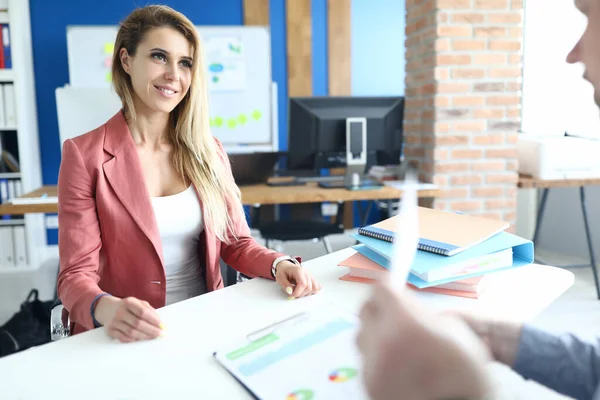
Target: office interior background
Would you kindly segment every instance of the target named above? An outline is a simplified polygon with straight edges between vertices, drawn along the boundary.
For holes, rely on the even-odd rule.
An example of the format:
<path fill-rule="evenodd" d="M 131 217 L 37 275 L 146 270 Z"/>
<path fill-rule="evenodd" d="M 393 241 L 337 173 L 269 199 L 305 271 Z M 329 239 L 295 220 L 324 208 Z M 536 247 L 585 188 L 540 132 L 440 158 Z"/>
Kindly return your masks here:
<path fill-rule="evenodd" d="M 287 150 L 287 101 L 290 96 L 330 95 L 377 96 L 407 96 L 404 131 L 407 158 L 420 158 L 423 178 L 438 184 L 446 193 L 436 200 L 437 207 L 504 218 L 515 225 L 515 231 L 524 236 L 532 236 L 536 208 L 533 194 L 516 189 L 517 172 L 516 135 L 521 130 L 528 134 L 555 134 L 573 127 L 571 132 L 592 135 L 598 124 L 589 85 L 581 79 L 581 67 L 566 65 L 566 54 L 584 27 L 584 20 L 569 0 L 548 6 L 539 1 L 528 1 L 525 8 L 516 0 L 482 2 L 462 8 L 460 1 L 437 10 L 423 10 L 415 3 L 391 0 L 360 0 L 244 1 L 240 0 L 204 1 L 170 0 L 167 4 L 183 12 L 197 25 L 221 25 L 268 24 L 271 32 L 272 79 L 278 84 L 279 144 L 281 150 Z M 34 0 L 30 2 L 32 48 L 42 180 L 44 184 L 55 184 L 60 162 L 60 149 L 55 94 L 55 89 L 68 83 L 66 29 L 67 25 L 114 25 L 139 3 L 135 1 L 112 1 L 99 8 L 77 1 L 61 1 L 60 5 Z M 549 197 L 539 245 L 575 257 L 586 253 L 576 189 L 557 189 Z M 439 33 L 438 38 L 423 45 L 435 48 L 422 48 L 415 41 L 424 30 L 416 31 L 422 21 L 420 13 L 440 20 L 428 28 Z M 591 187 L 588 197 L 591 221 L 600 218 L 594 206 L 595 193 Z M 431 60 L 422 84 L 416 62 Z M 47 242 L 51 247 L 57 244 L 57 229 L 48 229 Z M 563 27 L 559 33 L 549 28 L 557 22 Z M 433 144 L 423 137 L 434 135 L 438 140 Z M 600 235 L 600 227 L 592 225 L 594 236 Z"/>
<path fill-rule="evenodd" d="M 594 147 L 600 131 L 600 116 L 593 100 L 592 87 L 582 79 L 582 66 L 566 64 L 565 58 L 585 27 L 585 18 L 577 11 L 572 1 L 514 0 L 460 0 L 456 1 L 372 0 L 169 0 L 162 2 L 186 14 L 196 26 L 269 26 L 272 81 L 277 84 L 278 150 L 288 151 L 288 101 L 298 96 L 395 96 L 404 98 L 404 160 L 417 163 L 422 181 L 436 184 L 439 195 L 427 206 L 506 220 L 515 234 L 531 239 L 535 230 L 541 192 L 535 189 L 518 187 L 519 172 L 524 168 L 518 142 L 525 137 L 551 136 L 558 139 L 566 133 L 587 138 Z M 5 149 L 19 145 L 21 173 L 41 185 L 56 185 L 61 155 L 55 90 L 69 83 L 68 56 L 66 31 L 68 26 L 116 25 L 135 7 L 148 3 L 136 0 L 105 0 L 102 5 L 74 0 L 0 0 L 0 23 L 10 30 L 13 69 L 6 63 L 0 73 L 3 89 L 13 83 L 19 122 L 6 122 L 0 134 Z M 549 263 L 590 263 L 578 187 L 555 187 L 549 191 L 542 225 L 539 229 L 534 248 Z M 56 214 L 46 214 L 28 225 L 28 246 L 36 248 L 39 258 L 24 271 L 0 269 L 0 325 L 14 313 L 32 288 L 37 288 L 45 299 L 53 296 L 58 257 Z M 576 284 L 538 319 L 538 324 L 552 328 L 565 324 L 591 334 L 600 318 L 590 267 L 576 269 Z M 589 227 L 594 244 L 600 236 L 600 189 L 585 186 Z M 355 243 L 346 236 L 362 224 L 357 203 L 344 217 L 345 233 L 330 238 L 335 251 Z M 323 246 L 309 241 L 275 244 L 286 253 L 301 254 L 306 261 L 324 254 Z M 280 206 L 277 211 L 280 217 L 287 218 L 307 211 L 297 207 Z M 552 148 L 551 163 L 574 158 L 570 153 Z M 0 226 L 12 226 L 14 221 L 0 219 Z M 380 214 L 373 213 L 367 221 L 374 222 Z M 583 159 L 595 168 L 596 159 Z M 2 10 L 4 4 L 14 6 L 14 10 Z M 259 241 L 263 241 L 258 232 L 253 231 Z"/>
<path fill-rule="evenodd" d="M 407 0 L 170 0 L 162 2 L 184 13 L 195 25 L 220 26 L 267 25 L 270 30 L 272 79 L 277 85 L 279 150 L 288 151 L 288 100 L 298 96 L 403 96 L 405 101 L 403 133 L 405 160 L 417 163 L 422 180 L 437 185 L 440 193 L 432 203 L 433 207 L 506 220 L 517 235 L 532 238 L 540 194 L 534 189 L 519 189 L 519 140 L 522 135 L 560 137 L 567 133 L 589 138 L 591 143 L 598 138 L 600 119 L 589 84 L 582 79 L 582 66 L 566 64 L 565 57 L 585 27 L 585 20 L 570 1 L 516 0 L 413 1 Z M 24 143 L 34 143 L 30 154 L 39 154 L 39 176 L 41 185 L 56 185 L 60 160 L 60 144 L 55 90 L 69 83 L 66 27 L 72 25 L 115 25 L 135 7 L 147 3 L 133 0 L 106 0 L 101 4 L 72 0 L 28 0 L 27 15 L 10 15 L 4 22 L 10 25 L 13 44 L 30 37 L 31 64 L 15 66 L 15 74 L 31 72 L 33 87 L 14 86 L 35 94 L 29 108 L 18 113 L 32 120 Z M 587 261 L 588 254 L 578 188 L 552 188 L 547 199 L 544 220 L 536 241 L 536 253 L 547 254 L 549 260 Z M 9 318 L 33 286 L 43 286 L 43 295 L 51 295 L 52 262 L 57 256 L 57 231 L 55 215 L 46 215 L 41 226 L 44 255 L 34 269 L 21 272 L 0 270 L 0 323 Z M 600 190 L 595 186 L 586 188 L 591 237 L 600 239 Z M 312 243 L 285 244 L 305 253 L 305 259 L 322 255 L 323 247 Z M 585 299 L 596 297 L 588 268 L 577 274 L 584 284 Z M 355 206 L 354 214 L 345 220 L 347 230 L 357 229 L 361 222 Z M 353 243 L 342 233 L 333 246 L 346 247 Z M 11 129 L 0 132 L 5 142 L 11 144 Z M 19 50 L 13 49 L 13 61 L 26 60 Z M 296 210 L 282 207 L 282 215 L 291 216 Z M 0 73 L 4 84 L 11 80 Z"/>

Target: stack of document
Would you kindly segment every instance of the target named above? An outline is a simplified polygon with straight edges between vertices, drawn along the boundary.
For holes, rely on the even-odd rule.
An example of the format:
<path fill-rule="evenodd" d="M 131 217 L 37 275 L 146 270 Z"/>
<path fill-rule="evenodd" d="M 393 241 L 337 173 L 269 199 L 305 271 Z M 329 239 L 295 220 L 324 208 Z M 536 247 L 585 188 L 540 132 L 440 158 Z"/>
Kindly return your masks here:
<path fill-rule="evenodd" d="M 469 297 L 478 297 L 484 289 L 485 276 L 489 273 L 530 264 L 534 259 L 534 250 L 532 242 L 504 231 L 510 225 L 502 221 L 445 211 L 419 207 L 419 245 L 407 280 L 409 285 L 419 289 Z M 376 224 L 359 229 L 359 234 L 350 235 L 360 243 L 354 247 L 356 254 L 340 263 L 340 266 L 348 268 L 348 274 L 340 278 L 344 280 L 367 282 L 380 279 L 386 275 L 391 263 L 395 237 L 395 227 L 399 225 L 396 216 Z"/>

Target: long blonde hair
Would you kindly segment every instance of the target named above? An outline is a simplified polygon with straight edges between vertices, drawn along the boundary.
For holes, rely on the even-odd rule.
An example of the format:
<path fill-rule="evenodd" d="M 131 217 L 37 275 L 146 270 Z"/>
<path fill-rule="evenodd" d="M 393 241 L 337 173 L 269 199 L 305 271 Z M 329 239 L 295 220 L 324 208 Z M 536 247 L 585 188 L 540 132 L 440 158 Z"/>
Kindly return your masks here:
<path fill-rule="evenodd" d="M 175 148 L 173 160 L 175 167 L 182 177 L 189 179 L 197 189 L 202 200 L 206 226 L 210 228 L 219 240 L 230 244 L 232 238 L 237 239 L 234 216 L 243 217 L 243 208 L 241 203 L 240 192 L 224 163 L 228 162 L 227 157 L 220 159 L 216 143 L 210 132 L 207 85 L 204 56 L 200 39 L 195 27 L 187 17 L 169 7 L 160 5 L 151 5 L 136 9 L 121 23 L 115 43 L 112 66 L 112 75 L 113 85 L 122 102 L 123 108 L 128 118 L 135 120 L 136 116 L 133 100 L 133 89 L 130 76 L 126 73 L 121 64 L 119 54 L 124 47 L 130 55 L 135 55 L 138 46 L 148 31 L 154 28 L 167 27 L 172 28 L 179 32 L 189 41 L 193 48 L 192 76 L 188 93 L 171 113 L 169 120 L 169 137 Z"/>

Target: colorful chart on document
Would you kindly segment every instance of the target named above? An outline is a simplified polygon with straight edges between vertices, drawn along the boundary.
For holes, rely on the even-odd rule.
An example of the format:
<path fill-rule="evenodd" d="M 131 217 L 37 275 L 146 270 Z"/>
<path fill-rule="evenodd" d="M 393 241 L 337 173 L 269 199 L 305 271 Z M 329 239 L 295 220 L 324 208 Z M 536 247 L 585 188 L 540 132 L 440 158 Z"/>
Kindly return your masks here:
<path fill-rule="evenodd" d="M 216 353 L 216 359 L 249 389 L 259 399 L 299 400 L 338 399 L 351 400 L 368 398 L 364 389 L 360 371 L 360 360 L 355 341 L 358 325 L 355 316 L 331 308 L 324 308 L 287 322 L 281 328 L 269 331 L 267 334 L 244 341 Z"/>
<path fill-rule="evenodd" d="M 357 377 L 358 373 L 357 369 L 351 368 L 342 368 L 332 371 L 329 375 L 329 381 L 336 383 L 343 383 L 348 381 Z"/>
<path fill-rule="evenodd" d="M 306 389 L 302 389 L 293 392 L 287 395 L 286 400 L 310 400 L 314 399 L 314 392 L 310 390 Z"/>

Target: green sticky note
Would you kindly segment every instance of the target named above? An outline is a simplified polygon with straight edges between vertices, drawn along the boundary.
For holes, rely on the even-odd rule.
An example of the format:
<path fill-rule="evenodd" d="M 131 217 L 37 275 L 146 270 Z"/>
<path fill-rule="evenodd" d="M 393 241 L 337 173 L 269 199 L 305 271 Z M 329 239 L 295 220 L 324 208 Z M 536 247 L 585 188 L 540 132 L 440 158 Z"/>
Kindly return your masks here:
<path fill-rule="evenodd" d="M 105 76 L 106 82 L 112 82 L 112 74 L 110 71 L 106 73 L 106 78 Z"/>
<path fill-rule="evenodd" d="M 106 43 L 104 46 L 104 50 L 105 54 L 113 54 L 114 50 L 114 43 Z"/>
<path fill-rule="evenodd" d="M 237 125 L 238 124 L 236 120 L 237 119 L 231 118 L 227 121 L 227 124 L 230 129 L 234 129 Z"/>
<path fill-rule="evenodd" d="M 239 125 L 244 125 L 248 120 L 248 118 L 243 114 L 242 114 L 238 116 L 238 122 L 241 124 Z"/>
<path fill-rule="evenodd" d="M 252 115 L 251 113 L 253 119 L 258 120 L 262 117 L 262 113 L 258 110 L 256 110 L 252 112 Z"/>
<path fill-rule="evenodd" d="M 217 127 L 222 127 L 223 123 L 223 118 L 219 117 L 215 117 L 214 120 L 214 125 Z"/>

